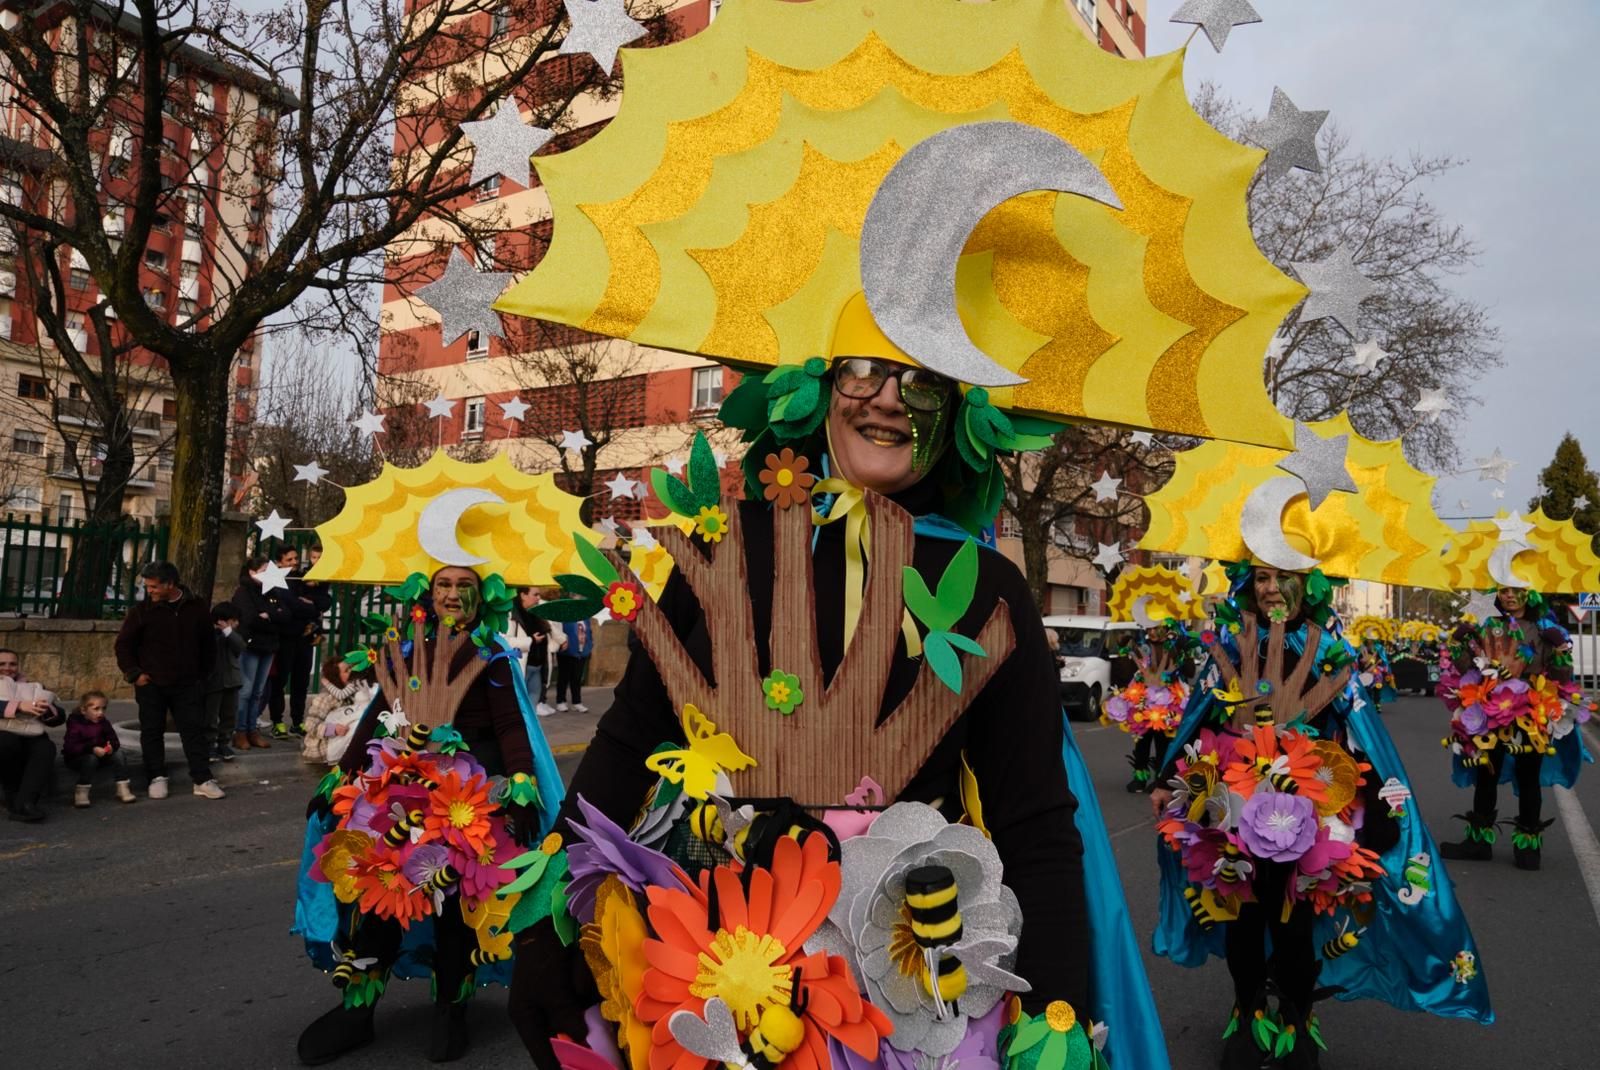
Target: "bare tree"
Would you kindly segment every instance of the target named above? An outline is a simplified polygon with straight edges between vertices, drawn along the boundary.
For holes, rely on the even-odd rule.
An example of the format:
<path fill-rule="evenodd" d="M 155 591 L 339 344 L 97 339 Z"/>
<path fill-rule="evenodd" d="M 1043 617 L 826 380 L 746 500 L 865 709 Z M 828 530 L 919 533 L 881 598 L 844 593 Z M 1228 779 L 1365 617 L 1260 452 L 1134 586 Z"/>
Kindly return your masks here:
<path fill-rule="evenodd" d="M 1292 263 L 1322 260 L 1341 245 L 1349 248 L 1360 271 L 1377 285 L 1377 294 L 1362 304 L 1358 335 L 1354 339 L 1330 319 L 1303 321 L 1298 309 L 1287 318 L 1263 370 L 1267 390 L 1281 412 L 1303 422 L 1322 420 L 1348 409 L 1358 432 L 1377 440 L 1404 436 L 1413 461 L 1448 470 L 1458 461 L 1455 436 L 1473 400 L 1474 381 L 1501 362 L 1497 331 L 1486 308 L 1452 291 L 1449 280 L 1475 265 L 1480 251 L 1461 225 L 1446 218 L 1428 198 L 1427 187 L 1464 164 L 1452 156 L 1373 157 L 1352 148 L 1348 136 L 1329 122 L 1318 139 L 1324 168 L 1317 174 L 1296 170 L 1277 180 L 1256 179 L 1250 190 L 1251 225 L 1259 248 L 1281 269 L 1293 274 Z M 1197 96 L 1196 110 L 1226 135 L 1241 141 L 1252 117 L 1208 83 Z M 1413 408 L 1425 389 L 1444 389 L 1455 406 L 1435 421 L 1421 421 Z M 1354 343 L 1371 340 L 1389 354 L 1373 372 L 1364 371 L 1353 362 Z"/>
<path fill-rule="evenodd" d="M 376 333 L 373 287 L 387 283 L 406 295 L 438 269 L 439 253 L 497 230 L 494 213 L 474 210 L 461 123 L 486 117 L 508 99 L 532 105 L 532 123 L 560 132 L 554 148 L 565 148 L 588 131 L 568 131 L 567 107 L 580 96 L 609 97 L 616 86 L 587 54 L 557 55 L 567 24 L 556 0 L 460 0 L 422 5 L 379 0 L 333 5 L 314 0 L 284 0 L 271 10 L 251 13 L 232 0 L 63 0 L 27 11 L 0 35 L 0 82 L 27 129 L 12 132 L 43 195 L 0 197 L 0 217 L 12 224 L 41 268 L 40 322 L 88 391 L 102 426 L 114 432 L 126 415 L 121 401 L 68 333 L 62 261 L 75 249 L 100 292 L 86 319 L 100 364 L 140 352 L 165 363 L 176 386 L 177 433 L 172 511 L 172 550 L 185 575 L 199 590 L 210 586 L 224 487 L 231 371 L 236 354 L 261 329 L 303 329 L 365 341 Z M 160 223 L 197 217 L 218 249 L 216 286 L 173 314 L 165 295 L 140 291 L 140 264 Z M 651 36 L 635 44 L 658 43 L 672 32 L 653 0 L 643 0 L 632 13 L 651 22 Z"/>
<path fill-rule="evenodd" d="M 246 490 L 254 512 L 275 510 L 294 519 L 297 526 L 310 527 L 330 519 L 344 504 L 343 488 L 370 479 L 375 467 L 371 445 L 351 423 L 361 405 L 361 389 L 355 373 L 339 375 L 338 362 L 329 360 L 330 353 L 304 339 L 289 337 L 275 345 L 266 380 L 258 396 L 256 421 L 247 441 L 252 485 Z M 326 483 L 296 480 L 296 468 L 315 462 L 327 470 Z"/>

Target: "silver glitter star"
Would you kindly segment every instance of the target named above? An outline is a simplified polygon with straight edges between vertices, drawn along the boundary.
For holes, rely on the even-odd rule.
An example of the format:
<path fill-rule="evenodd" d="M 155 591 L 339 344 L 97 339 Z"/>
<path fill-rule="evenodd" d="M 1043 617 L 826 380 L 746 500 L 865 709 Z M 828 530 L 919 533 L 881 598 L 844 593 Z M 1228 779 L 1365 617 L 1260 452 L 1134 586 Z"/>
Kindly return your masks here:
<path fill-rule="evenodd" d="M 312 485 L 318 485 L 321 479 L 329 474 L 329 470 L 323 468 L 315 461 L 314 461 L 306 465 L 294 465 L 295 471 L 294 481 L 305 481 Z"/>
<path fill-rule="evenodd" d="M 1390 356 L 1373 338 L 1363 342 L 1357 343 L 1353 351 L 1351 362 L 1360 372 L 1371 372 L 1376 371 L 1379 363 Z"/>
<path fill-rule="evenodd" d="M 519 398 L 499 404 L 503 419 L 522 422 L 530 405 Z"/>
<path fill-rule="evenodd" d="M 620 534 L 618 522 L 613 518 L 607 517 L 598 521 L 597 527 L 607 535 L 612 537 L 616 537 Z"/>
<path fill-rule="evenodd" d="M 1480 624 L 1498 616 L 1500 612 L 1494 594 L 1480 591 L 1474 591 L 1467 602 L 1458 613 L 1460 617 L 1473 617 Z"/>
<path fill-rule="evenodd" d="M 1278 464 L 1278 468 L 1300 477 L 1307 489 L 1310 507 L 1314 510 L 1335 490 L 1357 493 L 1358 489 L 1348 471 L 1346 464 L 1349 437 L 1346 433 L 1323 439 L 1304 424 L 1296 422 L 1295 427 L 1295 452 Z"/>
<path fill-rule="evenodd" d="M 1244 0 L 1187 0 L 1168 21 L 1173 23 L 1196 24 L 1200 26 L 1217 53 L 1222 52 L 1233 26 L 1260 23 L 1260 15 Z"/>
<path fill-rule="evenodd" d="M 1328 116 L 1328 111 L 1300 111 L 1281 89 L 1275 87 L 1267 117 L 1250 125 L 1245 134 L 1249 141 L 1267 150 L 1267 156 L 1264 162 L 1265 174 L 1269 180 L 1279 178 L 1295 167 L 1315 173 L 1321 173 L 1322 165 L 1316 145 L 1316 134 Z"/>
<path fill-rule="evenodd" d="M 275 507 L 267 517 L 254 521 L 259 530 L 261 538 L 281 541 L 286 538 L 285 529 L 292 521 L 288 518 L 281 517 Z"/>
<path fill-rule="evenodd" d="M 670 474 L 681 477 L 684 471 L 686 462 L 682 457 L 670 457 L 664 463 L 664 467 Z"/>
<path fill-rule="evenodd" d="M 660 546 L 659 542 L 648 528 L 640 527 L 631 531 L 631 548 L 642 551 L 652 550 Z"/>
<path fill-rule="evenodd" d="M 1506 496 L 1506 491 L 1502 488 L 1495 488 L 1491 493 L 1491 497 L 1496 500 L 1503 500 Z"/>
<path fill-rule="evenodd" d="M 288 583 L 291 573 L 291 569 L 269 561 L 258 574 L 262 593 L 266 593 L 276 589 L 288 590 Z"/>
<path fill-rule="evenodd" d="M 441 394 L 433 399 L 423 402 L 430 419 L 441 418 L 450 418 L 453 414 L 455 401 L 446 397 Z"/>
<path fill-rule="evenodd" d="M 1423 415 L 1430 422 L 1436 422 L 1442 414 L 1449 411 L 1453 408 L 1453 404 L 1446 395 L 1443 388 L 1421 389 L 1419 400 L 1413 407 L 1413 411 Z"/>
<path fill-rule="evenodd" d="M 1488 457 L 1475 458 L 1475 467 L 1479 475 L 1479 482 L 1493 480 L 1502 484 L 1507 483 L 1511 468 L 1516 467 L 1516 462 L 1504 458 L 1500 448 L 1496 447 L 1492 454 Z"/>
<path fill-rule="evenodd" d="M 1526 520 L 1518 512 L 1513 512 L 1507 517 L 1497 517 L 1493 522 L 1498 530 L 1498 541 L 1502 543 L 1518 544 L 1526 548 L 1526 538 L 1536 525 Z"/>
<path fill-rule="evenodd" d="M 620 473 L 610 480 L 603 481 L 613 499 L 626 498 L 632 499 L 643 497 L 640 492 L 642 488 L 641 484 Z"/>
<path fill-rule="evenodd" d="M 622 0 L 562 0 L 572 25 L 559 50 L 560 55 L 586 52 L 592 56 L 608 76 L 614 67 L 618 48 L 646 35 L 645 27 L 627 15 Z"/>
<path fill-rule="evenodd" d="M 1113 477 L 1106 471 L 1101 478 L 1090 485 L 1095 495 L 1095 501 L 1116 501 L 1120 495 L 1121 479 Z"/>
<path fill-rule="evenodd" d="M 416 296 L 440 314 L 443 345 L 449 345 L 475 328 L 486 336 L 505 338 L 499 316 L 491 307 L 492 303 L 510 284 L 514 276 L 510 273 L 477 271 L 468 260 L 452 251 L 447 262 L 445 273 L 437 280 L 417 289 Z"/>
<path fill-rule="evenodd" d="M 1572 508 L 1574 513 L 1586 510 L 1591 504 L 1591 499 L 1586 495 L 1579 495 L 1573 499 Z"/>
<path fill-rule="evenodd" d="M 1130 443 L 1144 447 L 1151 447 L 1154 443 L 1154 436 L 1152 432 L 1146 431 L 1139 431 L 1130 433 Z"/>
<path fill-rule="evenodd" d="M 376 435 L 385 432 L 384 423 L 386 416 L 375 412 L 365 412 L 352 423 L 359 432 L 370 435 Z"/>
<path fill-rule="evenodd" d="M 1097 543 L 1098 551 L 1092 561 L 1095 566 L 1100 568 L 1107 573 L 1125 562 L 1124 554 L 1117 544 L 1111 544 Z"/>
<path fill-rule="evenodd" d="M 460 128 L 475 148 L 470 181 L 475 184 L 499 174 L 525 187 L 531 185 L 529 158 L 554 136 L 553 131 L 529 125 L 522 120 L 517 104 L 512 98 L 501 101 L 493 117 L 486 119 L 462 123 Z"/>
<path fill-rule="evenodd" d="M 1300 320 L 1304 322 L 1331 317 L 1354 337 L 1359 324 L 1359 304 L 1376 293 L 1378 287 L 1358 271 L 1348 247 L 1341 245 L 1322 261 L 1291 263 L 1300 280 L 1311 290 L 1303 305 Z"/>
<path fill-rule="evenodd" d="M 561 450 L 581 453 L 584 449 L 593 444 L 592 440 L 581 430 L 564 430 L 560 433 L 562 441 Z"/>

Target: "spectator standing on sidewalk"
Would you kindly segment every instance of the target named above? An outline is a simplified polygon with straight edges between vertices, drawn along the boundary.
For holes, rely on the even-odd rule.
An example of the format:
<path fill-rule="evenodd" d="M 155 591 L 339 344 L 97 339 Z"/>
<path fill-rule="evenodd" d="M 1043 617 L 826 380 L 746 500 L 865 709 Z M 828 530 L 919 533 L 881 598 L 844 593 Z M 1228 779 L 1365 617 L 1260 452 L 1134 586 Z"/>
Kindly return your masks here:
<path fill-rule="evenodd" d="M 541 601 L 539 589 L 532 587 L 521 587 L 518 593 L 507 638 L 523 655 L 526 690 L 538 716 L 547 716 L 555 711 L 544 702 L 544 685 L 549 652 L 550 624 L 531 612 Z"/>
<path fill-rule="evenodd" d="M 589 619 L 563 623 L 563 629 L 566 641 L 563 650 L 557 655 L 556 708 L 557 712 L 566 712 L 569 708 L 567 697 L 570 691 L 571 701 L 570 710 L 581 713 L 587 712 L 588 708 L 581 703 L 581 687 L 593 649 L 594 625 Z"/>
<path fill-rule="evenodd" d="M 277 589 L 263 593 L 260 576 L 268 563 L 266 557 L 256 556 L 246 561 L 241 570 L 239 584 L 230 600 L 240 613 L 240 630 L 245 641 L 245 649 L 240 659 L 242 685 L 234 727 L 233 750 L 240 751 L 254 748 L 268 748 L 271 744 L 261 736 L 256 723 L 265 702 L 269 673 L 279 646 L 280 628 L 291 619 L 292 613 L 283 596 L 286 592 Z"/>
<path fill-rule="evenodd" d="M 320 639 L 322 606 L 318 599 L 328 597 L 321 585 L 311 588 L 304 582 L 298 549 L 285 543 L 274 552 L 275 564 L 291 571 L 285 602 L 293 617 L 281 627 L 274 678 L 269 697 L 273 716 L 272 738 L 281 740 L 288 739 L 291 731 L 303 737 L 306 704 L 314 658 L 315 646 Z M 288 699 L 285 719 L 285 692 Z"/>
<path fill-rule="evenodd" d="M 130 787 L 126 758 L 114 728 L 106 716 L 109 699 L 103 691 L 91 690 L 80 695 L 77 709 L 68 716 L 62 751 L 64 762 L 77 773 L 74 801 L 74 807 L 85 808 L 91 805 L 91 791 L 96 768 L 109 765 L 113 768 L 117 798 L 125 804 L 137 801 Z"/>
<path fill-rule="evenodd" d="M 134 685 L 140 723 L 142 757 L 150 799 L 165 799 L 169 791 L 163 733 L 169 712 L 179 732 L 195 795 L 218 800 L 226 795 L 211 773 L 204 708 L 204 687 L 215 657 L 214 633 L 206 603 L 182 587 L 177 567 L 163 560 L 145 565 L 139 572 L 146 596 L 130 608 L 114 645 L 119 667 L 127 680 Z"/>
<path fill-rule="evenodd" d="M 226 762 L 234 759 L 235 751 L 228 743 L 237 723 L 239 697 L 243 682 L 240 662 L 245 649 L 245 640 L 239 629 L 240 611 L 232 602 L 222 602 L 212 607 L 211 617 L 215 635 L 215 659 L 206 685 L 205 704 L 207 729 L 210 736 L 212 759 Z M 243 744 L 248 748 L 248 738 Z"/>
<path fill-rule="evenodd" d="M 0 785 L 3 789 L 10 819 L 34 823 L 44 819 L 45 812 L 41 804 L 49 788 L 56 749 L 44 728 L 63 723 L 64 715 L 48 693 L 39 688 L 17 686 L 27 683 L 21 671 L 20 656 L 15 650 L 0 648 L 0 720 Z"/>

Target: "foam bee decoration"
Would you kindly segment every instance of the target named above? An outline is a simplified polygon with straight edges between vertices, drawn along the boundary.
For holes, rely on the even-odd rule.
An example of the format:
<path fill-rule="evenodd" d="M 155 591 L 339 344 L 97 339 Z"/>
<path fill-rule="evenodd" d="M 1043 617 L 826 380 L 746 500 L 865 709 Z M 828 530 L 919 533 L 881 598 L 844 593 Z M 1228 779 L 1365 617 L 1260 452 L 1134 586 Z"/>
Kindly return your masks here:
<path fill-rule="evenodd" d="M 344 989 L 353 982 L 357 973 L 370 969 L 377 964 L 378 959 L 374 957 L 359 957 L 351 950 L 340 951 L 334 944 L 334 951 L 339 961 L 332 972 L 332 982 L 336 988 Z"/>
<path fill-rule="evenodd" d="M 703 1018 L 687 1010 L 676 1011 L 668 1020 L 669 1031 L 684 1049 L 694 1055 L 720 1063 L 729 1070 L 773 1070 L 803 1043 L 804 1027 L 798 1009 L 792 1006 L 769 1006 L 762 1013 L 754 1030 L 741 1042 L 730 1008 L 719 996 L 706 1001 Z M 801 990 L 797 983 L 793 990 L 798 994 Z"/>
<path fill-rule="evenodd" d="M 419 809 L 408 812 L 402 803 L 396 802 L 391 805 L 392 825 L 384 836 L 385 843 L 391 847 L 398 848 L 408 841 L 415 842 L 423 836 L 423 812 Z"/>

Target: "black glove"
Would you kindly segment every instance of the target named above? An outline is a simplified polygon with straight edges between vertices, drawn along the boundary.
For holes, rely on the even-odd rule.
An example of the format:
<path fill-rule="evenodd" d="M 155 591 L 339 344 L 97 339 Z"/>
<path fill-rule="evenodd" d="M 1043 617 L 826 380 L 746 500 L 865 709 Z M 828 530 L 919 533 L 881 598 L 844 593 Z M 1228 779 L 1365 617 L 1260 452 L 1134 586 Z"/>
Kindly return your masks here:
<path fill-rule="evenodd" d="M 514 843 L 525 848 L 532 848 L 540 841 L 541 816 L 537 808 L 530 804 L 511 803 L 506 806 L 509 833 Z"/>
<path fill-rule="evenodd" d="M 508 1003 L 510 1017 L 538 1070 L 561 1070 L 550 1040 L 561 1034 L 582 1043 L 587 1031 L 583 1011 L 599 1001 L 599 995 L 578 944 L 563 946 L 550 919 L 545 918 L 519 934 Z"/>

